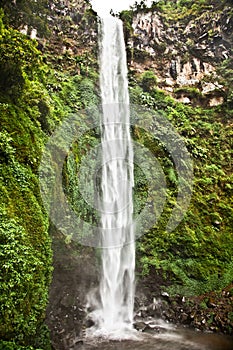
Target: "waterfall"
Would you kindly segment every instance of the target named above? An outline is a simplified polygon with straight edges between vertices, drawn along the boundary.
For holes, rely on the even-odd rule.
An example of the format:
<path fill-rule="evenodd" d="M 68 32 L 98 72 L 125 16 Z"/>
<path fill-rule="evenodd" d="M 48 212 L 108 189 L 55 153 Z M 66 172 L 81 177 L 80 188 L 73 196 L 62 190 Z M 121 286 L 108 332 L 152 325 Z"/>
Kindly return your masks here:
<path fill-rule="evenodd" d="M 112 17 L 101 18 L 99 31 L 100 63 L 100 80 L 102 104 L 101 137 L 102 158 L 101 183 L 98 198 L 98 205 L 101 216 L 101 257 L 102 271 L 99 289 L 99 306 L 93 313 L 96 325 L 96 334 L 112 337 L 117 336 L 123 337 L 127 331 L 133 329 L 134 286 L 135 252 L 133 214 L 133 204 L 132 191 L 134 183 L 133 176 L 133 150 L 130 132 L 130 120 L 126 53 L 122 23 L 119 19 Z"/>

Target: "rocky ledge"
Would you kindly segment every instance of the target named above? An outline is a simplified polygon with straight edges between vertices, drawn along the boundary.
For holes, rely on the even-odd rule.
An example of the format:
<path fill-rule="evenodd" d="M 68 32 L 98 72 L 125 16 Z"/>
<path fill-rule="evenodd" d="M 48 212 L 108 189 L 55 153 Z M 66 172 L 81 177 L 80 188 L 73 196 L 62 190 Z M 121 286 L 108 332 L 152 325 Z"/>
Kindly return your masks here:
<path fill-rule="evenodd" d="M 192 297 L 187 297 L 179 295 L 171 296 L 166 292 L 161 292 L 158 295 L 158 290 L 154 292 L 149 288 L 145 294 L 145 289 L 143 286 L 143 292 L 136 297 L 136 328 L 138 328 L 138 323 L 142 322 L 140 327 L 142 331 L 146 330 L 149 326 L 143 323 L 148 317 L 154 319 L 162 319 L 166 322 L 188 327 L 201 331 L 227 334 L 233 336 L 233 283 L 221 291 L 207 293 L 203 295 Z"/>

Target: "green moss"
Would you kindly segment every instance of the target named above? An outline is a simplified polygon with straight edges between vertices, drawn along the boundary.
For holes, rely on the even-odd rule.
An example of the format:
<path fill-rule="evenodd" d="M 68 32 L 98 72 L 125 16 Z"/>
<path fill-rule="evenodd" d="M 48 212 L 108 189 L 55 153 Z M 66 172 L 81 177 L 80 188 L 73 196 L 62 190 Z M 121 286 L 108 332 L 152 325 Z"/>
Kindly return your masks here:
<path fill-rule="evenodd" d="M 45 311 L 48 299 L 48 288 L 51 280 L 52 262 L 51 241 L 49 235 L 49 220 L 41 199 L 38 172 L 44 148 L 49 136 L 64 119 L 72 113 L 77 113 L 78 110 L 98 105 L 97 83 L 98 75 L 95 68 L 96 63 L 91 55 L 84 53 L 82 55 L 62 57 L 62 64 L 58 64 L 60 58 L 54 57 L 54 66 L 45 64 L 41 61 L 41 54 L 36 48 L 37 43 L 29 39 L 12 28 L 5 28 L 0 17 L 0 119 L 1 123 L 0 142 L 0 191 L 1 195 L 0 212 L 1 217 L 0 230 L 1 249 L 0 254 L 2 269 L 0 275 L 1 284 L 0 329 L 0 338 L 9 342 L 2 342 L 7 349 L 20 349 L 26 346 L 38 349 L 49 350 L 48 332 L 44 327 Z M 75 166 L 89 145 L 93 145 L 95 139 L 94 135 L 84 135 L 80 145 L 75 155 L 75 164 L 71 163 L 72 157 L 68 157 L 66 169 L 70 176 L 75 173 Z M 69 177 L 69 196 L 74 196 L 73 201 L 78 209 L 83 206 L 83 202 L 78 198 L 74 191 L 73 180 Z M 85 123 L 86 113 L 82 112 L 79 117 L 80 128 Z M 82 215 L 90 217 L 90 209 L 84 206 Z M 89 19 L 91 14 L 86 13 L 85 20 Z"/>
<path fill-rule="evenodd" d="M 0 67 L 2 83 L 6 84 L 6 89 L 0 86 L 0 116 L 2 130 L 0 134 L 0 191 L 1 195 L 0 212 L 0 237 L 1 245 L 0 258 L 2 267 L 0 277 L 1 298 L 0 307 L 0 337 L 4 340 L 16 340 L 18 348 L 22 345 L 33 345 L 38 336 L 38 330 L 44 322 L 46 308 L 48 297 L 48 288 L 51 280 L 52 262 L 51 242 L 48 232 L 48 218 L 41 201 L 39 189 L 39 181 L 37 173 L 41 155 L 46 136 L 42 129 L 42 121 L 50 112 L 48 96 L 43 85 L 39 80 L 41 66 L 38 54 L 34 43 L 13 29 L 7 29 L 1 26 L 1 62 Z M 13 349 L 13 343 L 4 343 L 5 348 Z M 48 106 L 47 112 L 40 106 L 42 102 Z M 10 83 L 16 79 L 16 86 Z"/>
<path fill-rule="evenodd" d="M 192 87 L 180 87 L 182 88 L 178 88 L 174 89 L 174 93 L 179 96 L 179 95 L 183 94 L 188 97 L 193 98 L 199 98 L 203 97 L 202 94 L 198 88 Z"/>
<path fill-rule="evenodd" d="M 0 350 L 43 350 L 41 349 L 36 348 L 38 349 L 36 349 L 30 346 L 21 346 L 18 344 L 14 342 L 2 341 L 0 339 Z"/>
<path fill-rule="evenodd" d="M 14 337 L 22 341 L 36 333 L 38 321 L 42 322 L 41 315 L 41 310 L 44 310 L 47 302 L 47 296 L 45 292 L 48 283 L 45 261 L 41 260 L 42 253 L 31 243 L 26 230 L 8 215 L 4 214 L 1 217 L 0 235 L 1 245 L 1 264 L 2 268 L 1 273 L 1 318 L 5 323 L 1 323 L 0 332 L 1 338 L 10 339 Z"/>
<path fill-rule="evenodd" d="M 146 72 L 142 73 L 139 79 L 140 84 L 145 92 L 149 92 L 153 90 L 157 84 L 157 77 L 155 75 L 153 71 L 144 71 Z"/>
<path fill-rule="evenodd" d="M 174 284 L 169 291 L 174 293 L 199 294 L 207 291 L 220 289 L 232 282 L 232 264 L 231 259 L 233 252 L 232 224 L 233 220 L 232 202 L 231 149 L 232 130 L 226 126 L 229 122 L 227 116 L 223 117 L 225 107 L 223 104 L 221 113 L 219 108 L 206 109 L 184 105 L 176 102 L 155 88 L 146 93 L 133 84 L 130 89 L 131 99 L 153 110 L 154 108 L 174 125 L 178 133 L 182 135 L 187 148 L 194 162 L 194 186 L 190 205 L 185 217 L 176 229 L 171 233 L 166 232 L 165 228 L 176 200 L 177 176 L 174 166 L 170 161 L 168 154 L 159 148 L 152 135 L 145 135 L 145 131 L 135 128 L 134 134 L 135 138 L 151 151 L 160 162 L 167 180 L 169 197 L 157 225 L 144 235 L 138 243 L 138 254 L 141 258 L 141 263 L 144 273 L 149 272 L 151 267 L 164 271 L 166 278 Z M 153 119 L 149 123 L 151 131 L 154 127 Z M 136 197 L 138 201 L 143 201 L 141 197 Z M 190 92 L 197 94 L 196 90 Z"/>

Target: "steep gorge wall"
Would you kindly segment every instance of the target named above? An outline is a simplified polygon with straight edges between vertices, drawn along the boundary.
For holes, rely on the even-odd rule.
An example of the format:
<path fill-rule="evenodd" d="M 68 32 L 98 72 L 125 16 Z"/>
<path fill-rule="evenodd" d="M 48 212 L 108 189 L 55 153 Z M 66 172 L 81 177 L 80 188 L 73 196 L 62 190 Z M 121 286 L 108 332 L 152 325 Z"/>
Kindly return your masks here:
<path fill-rule="evenodd" d="M 65 0 L 61 1 L 55 0 L 50 5 L 48 20 L 48 24 L 51 32 L 51 36 L 49 40 L 49 52 L 54 51 L 55 54 L 65 54 L 65 53 L 73 55 L 82 54 L 85 50 L 89 50 L 96 44 L 97 38 L 97 23 L 95 14 L 90 5 L 87 1 L 79 0 Z"/>
<path fill-rule="evenodd" d="M 159 87 L 167 91 L 182 102 L 186 103 L 190 103 L 190 96 L 181 91 L 175 95 L 176 88 L 191 87 L 196 87 L 208 100 L 207 104 L 212 106 L 223 102 L 223 95 L 220 91 L 222 87 L 215 79 L 216 73 L 216 68 L 222 61 L 232 57 L 231 49 L 233 41 L 232 37 L 233 23 L 232 8 L 227 6 L 217 12 L 213 5 L 208 11 L 204 11 L 197 17 L 187 13 L 187 16 L 180 18 L 169 18 L 167 14 L 158 9 L 151 10 L 146 12 L 140 11 L 134 14 L 132 22 L 132 31 L 128 41 L 128 46 L 130 50 L 130 69 L 140 73 L 146 70 L 151 70 L 155 72 L 159 82 Z"/>

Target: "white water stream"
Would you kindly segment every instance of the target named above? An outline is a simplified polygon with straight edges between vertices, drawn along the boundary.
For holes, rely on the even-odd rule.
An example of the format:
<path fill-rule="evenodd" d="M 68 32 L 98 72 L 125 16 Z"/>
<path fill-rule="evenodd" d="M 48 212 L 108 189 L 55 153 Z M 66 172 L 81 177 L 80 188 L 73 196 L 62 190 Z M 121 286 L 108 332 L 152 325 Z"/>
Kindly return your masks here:
<path fill-rule="evenodd" d="M 132 189 L 134 184 L 133 173 L 133 150 L 130 133 L 130 120 L 126 54 L 122 22 L 118 19 L 110 16 L 101 19 L 99 32 L 100 62 L 100 80 L 102 104 L 101 138 L 102 156 L 101 182 L 98 205 L 101 216 L 101 250 L 102 272 L 99 290 L 100 300 L 99 304 L 92 316 L 96 324 L 95 329 L 96 335 L 105 336 L 112 338 L 124 338 L 126 333 L 133 329 L 134 285 L 135 253 L 133 215 L 133 208 Z"/>

